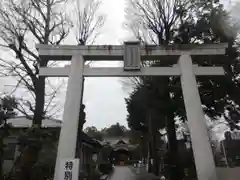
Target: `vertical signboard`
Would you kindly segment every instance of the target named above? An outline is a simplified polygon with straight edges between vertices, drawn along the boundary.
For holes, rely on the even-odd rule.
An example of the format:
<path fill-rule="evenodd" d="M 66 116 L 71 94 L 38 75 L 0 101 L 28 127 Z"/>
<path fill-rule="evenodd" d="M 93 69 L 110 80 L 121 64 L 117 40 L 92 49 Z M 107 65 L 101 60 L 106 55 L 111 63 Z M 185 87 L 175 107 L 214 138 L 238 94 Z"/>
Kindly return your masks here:
<path fill-rule="evenodd" d="M 141 59 L 140 50 L 140 43 L 138 42 L 125 42 L 124 49 L 124 70 L 127 71 L 136 70 L 140 70 L 140 63 Z"/>
<path fill-rule="evenodd" d="M 61 160 L 60 165 L 59 178 L 59 180 L 78 180 L 79 172 L 79 159 L 63 159 L 65 160 Z"/>

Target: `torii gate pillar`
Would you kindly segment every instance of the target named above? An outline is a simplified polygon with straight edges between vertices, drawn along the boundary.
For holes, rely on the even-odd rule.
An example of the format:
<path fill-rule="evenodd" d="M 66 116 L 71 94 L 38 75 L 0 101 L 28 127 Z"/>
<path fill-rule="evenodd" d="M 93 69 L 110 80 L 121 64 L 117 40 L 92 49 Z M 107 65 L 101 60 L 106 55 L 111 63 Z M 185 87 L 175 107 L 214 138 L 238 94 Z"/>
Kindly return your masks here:
<path fill-rule="evenodd" d="M 191 137 L 192 147 L 194 155 L 195 164 L 198 177 L 199 180 L 217 180 L 214 160 L 212 151 L 209 140 L 209 136 L 208 136 L 206 123 L 203 111 L 199 93 L 195 76 L 192 66 L 192 60 L 190 55 L 182 55 L 179 60 L 179 63 L 181 71 L 181 84 L 182 88 L 183 96 L 188 122 Z"/>
<path fill-rule="evenodd" d="M 60 180 L 60 167 L 61 160 L 68 159 L 74 159 L 75 157 L 77 141 L 78 133 L 79 113 L 82 100 L 83 78 L 83 74 L 84 60 L 81 54 L 73 54 L 71 62 L 71 68 L 68 81 L 68 85 L 66 95 L 64 107 L 63 120 L 63 125 L 61 129 L 58 146 L 57 157 L 56 161 L 54 179 L 56 180 Z"/>

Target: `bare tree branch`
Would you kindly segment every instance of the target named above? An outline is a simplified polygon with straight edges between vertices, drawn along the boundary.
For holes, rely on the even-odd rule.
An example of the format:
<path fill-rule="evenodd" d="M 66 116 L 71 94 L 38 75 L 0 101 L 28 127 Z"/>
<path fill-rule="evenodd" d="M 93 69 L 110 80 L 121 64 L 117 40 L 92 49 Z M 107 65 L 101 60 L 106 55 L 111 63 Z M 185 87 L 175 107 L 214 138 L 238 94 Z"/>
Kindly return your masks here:
<path fill-rule="evenodd" d="M 142 25 L 140 27 L 143 29 L 148 29 L 147 33 L 149 38 L 147 42 L 156 44 L 156 39 L 158 40 L 157 44 L 167 45 L 170 43 L 169 40 L 174 33 L 174 30 L 180 25 L 181 13 L 178 12 L 181 7 L 187 7 L 191 4 L 190 1 L 192 0 L 144 0 L 146 1 L 140 0 L 128 0 L 128 6 L 126 10 L 129 28 L 132 30 L 132 24 L 137 22 Z"/>
<path fill-rule="evenodd" d="M 32 117 L 28 114 L 30 113 L 26 112 L 25 108 L 20 102 L 19 105 L 17 109 L 17 110 L 23 114 L 25 116 L 26 116 L 27 119 L 32 120 Z"/>
<path fill-rule="evenodd" d="M 35 91 L 34 87 L 30 84 L 29 83 L 26 79 L 27 74 L 23 75 L 22 74 L 22 73 L 18 71 L 21 70 L 22 72 L 22 68 L 18 65 L 14 64 L 16 63 L 11 63 L 3 60 L 1 59 L 0 58 L 0 62 L 3 62 L 7 64 L 7 65 L 9 65 L 4 67 L 9 67 L 10 70 L 8 71 L 11 73 L 13 72 L 17 74 L 17 75 L 20 79 L 19 81 L 23 82 L 21 81 L 23 81 L 28 90 L 29 89 L 31 91 L 35 92 Z"/>
<path fill-rule="evenodd" d="M 125 8 L 127 23 L 126 21 L 127 26 L 133 33 L 139 41 L 143 44 L 167 45 L 168 45 L 172 42 L 170 40 L 174 34 L 176 28 L 179 27 L 181 14 L 177 10 L 183 5 L 187 8 L 186 4 L 188 4 L 190 0 L 128 0 L 128 5 L 126 9 Z M 130 83 L 133 87 L 139 84 L 139 79 L 133 79 L 131 77 L 125 85 Z M 144 66 L 147 64 L 141 64 Z"/>
<path fill-rule="evenodd" d="M 81 7 L 80 2 L 81 1 L 77 0 L 77 7 L 76 11 L 77 17 L 77 25 L 76 30 L 77 28 L 77 34 L 76 36 L 78 44 L 81 45 L 87 44 L 90 42 L 94 42 L 94 41 L 99 34 L 98 32 L 102 27 L 104 25 L 105 19 L 105 15 L 101 14 L 98 14 L 98 10 L 101 4 L 102 3 L 98 0 L 89 0 L 86 5 L 82 8 Z"/>
<path fill-rule="evenodd" d="M 40 59 L 36 50 L 32 47 L 34 43 L 49 44 L 60 44 L 65 37 L 69 34 L 69 30 L 71 27 L 71 22 L 67 19 L 65 14 L 61 8 L 68 1 L 64 0 L 31 0 L 21 1 L 9 0 L 0 2 L 0 33 L 1 47 L 11 49 L 16 54 L 16 58 L 0 61 L 0 65 L 5 71 L 1 74 L 17 76 L 18 82 L 17 80 L 16 88 L 11 92 L 15 92 L 17 88 L 23 85 L 33 97 L 33 102 L 27 101 L 22 104 L 22 108 L 18 110 L 26 116 L 29 110 L 35 113 L 33 119 L 40 121 L 42 116 L 46 113 L 46 108 L 44 111 L 45 85 L 44 78 L 38 75 L 40 66 L 47 66 L 48 61 Z M 56 96 L 56 92 L 51 94 L 54 98 Z M 28 110 L 24 111 L 26 107 Z"/>
<path fill-rule="evenodd" d="M 49 79 L 47 79 L 49 87 L 53 90 L 52 91 L 50 94 L 46 94 L 46 96 L 50 97 L 49 98 L 47 102 L 46 101 L 45 109 L 45 113 L 46 115 L 47 111 L 50 111 L 58 105 L 57 103 L 53 103 L 53 101 L 62 88 L 64 84 L 65 83 L 61 83 L 57 88 L 55 85 L 51 85 L 51 81 L 50 83 Z M 51 105 L 51 109 L 50 107 Z"/>

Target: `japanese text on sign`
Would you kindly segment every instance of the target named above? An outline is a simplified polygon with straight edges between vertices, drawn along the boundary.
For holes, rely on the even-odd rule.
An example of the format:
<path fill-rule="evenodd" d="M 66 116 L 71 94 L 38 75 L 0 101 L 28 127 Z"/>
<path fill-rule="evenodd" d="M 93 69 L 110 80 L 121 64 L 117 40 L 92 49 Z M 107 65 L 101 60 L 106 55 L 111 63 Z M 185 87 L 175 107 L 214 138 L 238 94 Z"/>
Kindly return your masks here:
<path fill-rule="evenodd" d="M 79 163 L 79 159 L 76 159 L 72 160 L 65 160 L 61 161 L 61 167 L 60 167 L 61 169 L 59 173 L 60 180 L 74 180 L 78 179 Z"/>
<path fill-rule="evenodd" d="M 71 161 L 67 161 L 66 160 L 65 165 L 64 180 L 72 180 L 72 174 L 73 162 Z"/>

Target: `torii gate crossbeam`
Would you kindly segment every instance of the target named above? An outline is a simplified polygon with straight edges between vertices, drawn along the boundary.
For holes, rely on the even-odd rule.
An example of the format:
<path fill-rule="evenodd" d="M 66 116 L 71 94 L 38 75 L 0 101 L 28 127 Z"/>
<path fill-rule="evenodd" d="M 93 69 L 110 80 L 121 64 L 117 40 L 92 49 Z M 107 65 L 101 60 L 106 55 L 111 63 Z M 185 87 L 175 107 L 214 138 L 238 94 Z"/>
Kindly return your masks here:
<path fill-rule="evenodd" d="M 78 121 L 80 107 L 83 77 L 104 77 L 119 76 L 123 77 L 138 76 L 181 76 L 181 82 L 189 128 L 191 134 L 192 144 L 197 172 L 198 180 L 217 180 L 216 172 L 212 152 L 209 141 L 204 114 L 202 110 L 201 103 L 195 76 L 218 75 L 224 75 L 224 71 L 222 67 L 199 67 L 192 64 L 191 56 L 204 55 L 224 55 L 227 44 L 221 44 L 201 45 L 182 50 L 174 49 L 170 48 L 166 49 L 159 46 L 141 46 L 135 42 L 128 42 L 123 46 L 62 46 L 36 45 L 41 59 L 56 60 L 71 60 L 71 66 L 60 68 L 40 68 L 40 76 L 57 77 L 69 77 L 63 116 L 63 124 L 60 135 L 56 165 L 55 170 L 55 180 L 59 180 L 58 173 L 60 159 L 70 158 L 74 159 L 76 146 Z M 140 61 L 149 60 L 160 59 L 165 56 L 180 56 L 178 63 L 172 67 L 140 67 Z M 84 67 L 84 60 L 124 60 L 125 68 L 92 68 Z"/>

